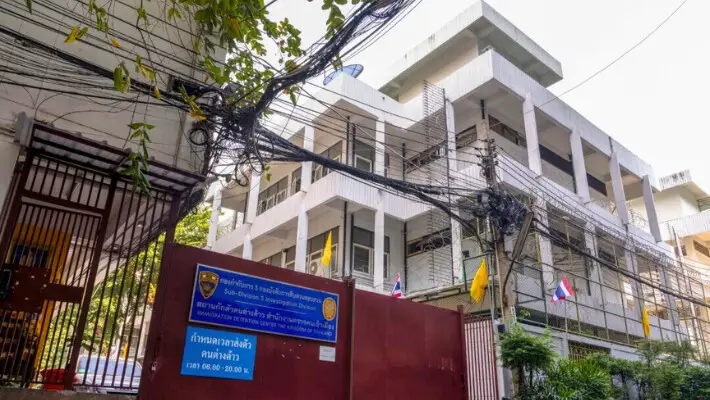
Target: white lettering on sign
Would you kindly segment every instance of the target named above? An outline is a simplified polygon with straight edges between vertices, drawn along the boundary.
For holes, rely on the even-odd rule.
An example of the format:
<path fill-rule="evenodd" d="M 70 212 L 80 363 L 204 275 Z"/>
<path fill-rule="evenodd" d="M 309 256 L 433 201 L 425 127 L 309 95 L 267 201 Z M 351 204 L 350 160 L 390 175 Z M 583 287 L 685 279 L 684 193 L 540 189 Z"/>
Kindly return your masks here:
<path fill-rule="evenodd" d="M 321 346 L 320 347 L 319 356 L 319 360 L 322 361 L 335 362 L 335 357 L 336 351 L 335 347 Z"/>

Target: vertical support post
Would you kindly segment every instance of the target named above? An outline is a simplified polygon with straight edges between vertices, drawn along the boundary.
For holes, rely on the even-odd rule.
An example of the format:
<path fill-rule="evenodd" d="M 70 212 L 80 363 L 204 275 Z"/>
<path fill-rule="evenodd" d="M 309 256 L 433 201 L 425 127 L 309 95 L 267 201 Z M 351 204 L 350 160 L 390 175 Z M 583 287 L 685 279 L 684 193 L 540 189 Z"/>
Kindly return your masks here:
<path fill-rule="evenodd" d="M 255 218 L 257 214 L 257 209 L 259 201 L 260 186 L 261 176 L 257 172 L 253 171 L 251 175 L 250 184 L 250 191 L 249 189 L 247 208 L 245 218 L 245 223 L 249 224 L 253 223 Z"/>
<path fill-rule="evenodd" d="M 523 105 L 523 115 L 528 157 L 528 167 L 538 176 L 542 174 L 541 163 L 541 158 L 539 146 L 539 140 L 536 119 L 535 110 L 531 94 L 527 93 Z"/>
<path fill-rule="evenodd" d="M 538 235 L 538 241 L 543 282 L 542 282 L 544 294 L 542 298 L 546 297 L 547 290 L 554 288 L 555 284 L 554 269 L 554 262 L 552 254 L 552 245 L 550 239 L 542 235 Z M 536 197 L 534 201 L 536 202 L 535 210 L 536 218 L 545 226 L 549 226 L 548 216 L 546 206 L 546 202 L 541 197 Z"/>
<path fill-rule="evenodd" d="M 305 203 L 301 202 L 298 215 L 297 230 L 295 262 L 295 271 L 306 273 L 307 267 L 306 265 L 307 261 L 308 227 L 309 221 Z"/>
<path fill-rule="evenodd" d="M 216 242 L 219 225 L 219 219 L 221 212 L 222 190 L 221 188 L 218 188 L 213 196 L 211 217 L 210 218 L 210 224 L 207 241 L 207 247 L 211 250 Z"/>
<path fill-rule="evenodd" d="M 616 206 L 617 213 L 622 223 L 626 226 L 629 222 L 629 217 L 626 202 L 625 192 L 621 172 L 620 165 L 618 161 L 618 156 L 616 152 L 612 152 L 610 159 L 609 165 L 613 191 L 614 199 Z"/>
<path fill-rule="evenodd" d="M 448 166 L 447 181 L 448 186 L 451 186 L 450 177 L 458 172 L 455 120 L 454 109 L 450 100 L 445 99 L 445 108 L 447 143 L 447 162 Z M 461 283 L 463 278 L 463 261 L 461 237 L 462 237 L 462 228 L 460 223 L 456 219 L 450 218 L 451 234 L 452 272 L 452 284 Z M 449 195 L 449 203 L 453 203 L 452 199 Z M 459 211 L 454 211 L 457 215 Z"/>
<path fill-rule="evenodd" d="M 574 176 L 576 194 L 580 196 L 585 204 L 591 201 L 586 169 L 582 141 L 579 131 L 575 129 L 572 132 L 570 136 L 570 147 L 571 147 Z"/>
<path fill-rule="evenodd" d="M 374 230 L 374 262 L 373 285 L 376 291 L 383 291 L 384 285 L 385 224 L 384 203 L 384 191 L 378 190 L 377 206 L 375 211 Z M 376 122 L 375 135 L 375 162 L 374 169 L 376 174 L 380 175 L 384 175 L 385 171 L 385 130 L 386 128 L 384 115 L 380 115 Z"/>
<path fill-rule="evenodd" d="M 463 388 L 462 399 L 468 399 L 468 373 L 467 350 L 465 320 L 464 308 L 462 304 L 457 305 L 457 310 L 459 314 L 459 318 L 461 338 L 462 370 Z"/>
<path fill-rule="evenodd" d="M 6 225 L 0 235 L 0 250 L 3 257 L 7 255 L 15 226 L 21 207 L 21 188 L 23 188 L 26 182 L 32 167 L 34 156 L 33 151 L 28 151 L 24 163 L 20 178 L 18 181 L 19 185 L 14 198 L 11 201 L 6 220 Z"/>
<path fill-rule="evenodd" d="M 76 327 L 71 350 L 69 363 L 64 378 L 64 388 L 70 390 L 73 388 L 73 378 L 75 373 L 84 332 L 86 325 L 90 304 L 97 273 L 98 265 L 101 259 L 102 247 L 106 237 L 106 232 L 109 224 L 109 220 L 115 195 L 117 183 L 117 177 L 114 175 L 111 180 L 107 196 L 106 204 L 101 216 L 101 225 L 97 234 L 90 264 L 79 315 Z"/>
<path fill-rule="evenodd" d="M 140 382 L 139 393 L 139 398 L 150 398 L 150 383 L 153 373 L 159 366 L 157 360 L 160 348 L 162 316 L 165 311 L 165 304 L 170 291 L 168 286 L 170 274 L 169 268 L 171 263 L 171 247 L 174 241 L 175 228 L 179 220 L 179 212 L 182 195 L 182 193 L 174 193 L 171 202 L 169 221 L 167 227 L 163 246 L 161 262 L 159 269 L 158 281 L 151 319 L 143 364 L 143 371 Z M 70 370 L 71 374 L 64 375 L 69 381 L 73 376 L 73 370 Z M 77 334 L 80 338 L 81 331 L 77 330 Z"/>
<path fill-rule="evenodd" d="M 654 238 L 657 243 L 662 241 L 662 238 L 653 195 L 653 192 L 650 183 L 650 179 L 648 175 L 644 175 L 642 182 L 642 187 L 645 209 L 646 209 L 647 221 L 651 232 Z"/>
<path fill-rule="evenodd" d="M 350 344 L 349 349 L 349 365 L 348 388 L 348 399 L 352 400 L 354 397 L 354 360 L 356 352 L 355 340 L 356 316 L 356 292 L 357 294 L 355 280 L 349 277 L 345 282 L 346 286 L 349 290 L 350 294 L 350 335 L 349 340 Z"/>
<path fill-rule="evenodd" d="M 312 182 L 313 161 L 302 161 L 301 178 L 301 191 L 304 192 L 308 192 L 308 191 Z M 306 125 L 304 133 L 304 142 L 303 146 L 305 150 L 312 151 L 314 150 L 314 138 L 315 130 L 313 126 Z"/>
<path fill-rule="evenodd" d="M 244 239 L 242 250 L 242 258 L 246 260 L 252 260 L 253 256 L 253 245 L 252 238 L 250 233 L 246 233 Z"/>

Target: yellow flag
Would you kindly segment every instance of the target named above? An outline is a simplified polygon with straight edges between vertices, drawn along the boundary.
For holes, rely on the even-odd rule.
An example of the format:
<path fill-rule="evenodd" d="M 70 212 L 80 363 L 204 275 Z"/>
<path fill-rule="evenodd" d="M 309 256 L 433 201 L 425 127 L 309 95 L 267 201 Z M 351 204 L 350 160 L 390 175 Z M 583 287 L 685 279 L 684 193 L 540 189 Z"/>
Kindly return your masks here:
<path fill-rule="evenodd" d="M 647 308 L 644 305 L 642 312 L 642 321 L 643 329 L 645 337 L 650 337 L 650 326 L 648 312 Z"/>
<path fill-rule="evenodd" d="M 128 354 L 128 345 L 127 342 L 124 346 L 122 353 L 122 358 L 127 358 Z"/>
<path fill-rule="evenodd" d="M 477 303 L 481 302 L 484 296 L 485 292 L 485 288 L 488 283 L 488 275 L 485 257 L 481 263 L 479 267 L 471 284 L 470 291 L 470 295 L 473 300 Z"/>
<path fill-rule="evenodd" d="M 328 236 L 326 240 L 321 261 L 324 266 L 329 266 L 331 261 L 332 255 L 332 232 L 329 232 Z"/>

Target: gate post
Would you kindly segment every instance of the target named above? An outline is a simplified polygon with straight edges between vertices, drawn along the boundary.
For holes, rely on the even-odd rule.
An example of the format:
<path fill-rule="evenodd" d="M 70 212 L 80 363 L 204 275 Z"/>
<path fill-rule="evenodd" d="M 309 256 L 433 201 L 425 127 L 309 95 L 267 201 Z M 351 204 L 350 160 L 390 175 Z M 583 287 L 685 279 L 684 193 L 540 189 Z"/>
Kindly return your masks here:
<path fill-rule="evenodd" d="M 173 193 L 168 224 L 166 231 L 163 247 L 157 287 L 147 339 L 143 364 L 143 372 L 141 375 L 138 398 L 144 400 L 150 398 L 150 392 L 149 388 L 153 373 L 157 367 L 156 363 L 160 344 L 160 331 L 167 293 L 167 288 L 169 272 L 167 270 L 171 263 L 171 253 L 170 248 L 174 241 L 175 228 L 179 220 L 179 212 L 182 193 Z"/>
<path fill-rule="evenodd" d="M 467 348 L 465 326 L 465 319 L 464 308 L 462 304 L 457 305 L 457 310 L 459 314 L 459 318 L 461 338 L 462 367 L 463 369 L 462 375 L 463 383 L 463 394 L 462 399 L 468 399 L 468 375 L 467 352 Z"/>
<path fill-rule="evenodd" d="M 113 174 L 107 195 L 106 204 L 101 216 L 101 225 L 97 235 L 91 260 L 80 312 L 70 353 L 70 360 L 64 375 L 64 388 L 68 390 L 73 389 L 73 380 L 77 365 L 85 328 L 98 267 L 108 226 L 117 185 L 117 176 Z"/>

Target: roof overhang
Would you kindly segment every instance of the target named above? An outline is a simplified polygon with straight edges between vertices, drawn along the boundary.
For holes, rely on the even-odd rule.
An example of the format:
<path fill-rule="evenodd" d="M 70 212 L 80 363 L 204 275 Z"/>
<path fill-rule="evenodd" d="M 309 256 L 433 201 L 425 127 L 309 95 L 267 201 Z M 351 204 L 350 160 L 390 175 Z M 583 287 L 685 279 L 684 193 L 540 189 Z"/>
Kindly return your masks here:
<path fill-rule="evenodd" d="M 480 1 L 464 11 L 438 31 L 410 51 L 401 59 L 392 66 L 381 87 L 380 91 L 395 98 L 400 85 L 408 76 L 425 67 L 428 63 L 439 62 L 442 54 L 454 47 L 467 43 L 464 38 L 475 36 L 478 41 L 479 55 L 491 46 L 500 54 L 513 63 L 542 85 L 547 87 L 561 80 L 563 76 L 561 63 L 486 3 Z"/>

